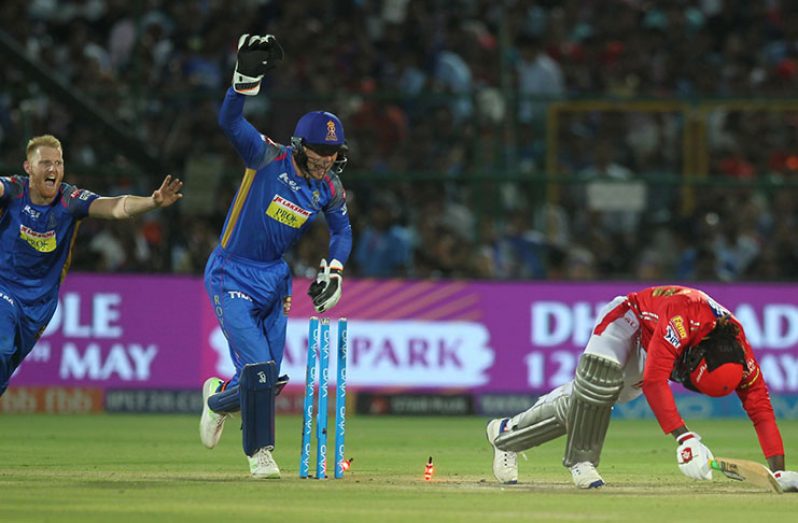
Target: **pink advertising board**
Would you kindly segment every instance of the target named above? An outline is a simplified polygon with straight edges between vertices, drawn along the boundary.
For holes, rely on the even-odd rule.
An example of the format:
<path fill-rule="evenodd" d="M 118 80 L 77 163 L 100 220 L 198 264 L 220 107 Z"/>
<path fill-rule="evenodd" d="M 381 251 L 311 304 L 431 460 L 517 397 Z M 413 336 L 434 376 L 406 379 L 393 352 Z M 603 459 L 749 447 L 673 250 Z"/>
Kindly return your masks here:
<path fill-rule="evenodd" d="M 342 301 L 328 316 L 333 320 L 333 335 L 337 317 L 349 318 L 349 385 L 360 389 L 535 393 L 545 391 L 571 378 L 578 357 L 588 337 L 597 311 L 614 296 L 642 288 L 643 284 L 626 282 L 594 283 L 419 281 L 346 279 Z M 200 278 L 180 277 L 69 275 L 62 289 L 59 311 L 42 339 L 11 381 L 12 385 L 48 385 L 175 389 L 197 388 L 210 375 L 228 376 L 232 371 L 226 343 L 217 324 Z M 742 320 L 773 393 L 798 394 L 798 285 L 753 284 L 700 286 Z M 308 319 L 314 312 L 305 294 L 309 282 L 298 279 L 294 281 L 294 308 L 290 317 L 282 371 L 292 377 L 291 386 L 298 386 L 304 376 Z"/>

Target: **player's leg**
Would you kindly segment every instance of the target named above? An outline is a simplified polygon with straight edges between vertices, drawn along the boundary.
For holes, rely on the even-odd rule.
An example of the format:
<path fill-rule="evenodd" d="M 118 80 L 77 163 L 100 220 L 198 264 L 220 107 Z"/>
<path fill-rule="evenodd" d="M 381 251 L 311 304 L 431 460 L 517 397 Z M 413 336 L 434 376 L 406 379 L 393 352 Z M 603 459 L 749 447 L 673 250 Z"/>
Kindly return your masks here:
<path fill-rule="evenodd" d="M 11 376 L 32 350 L 41 334 L 51 319 L 57 306 L 57 299 L 31 306 L 26 306 L 17 300 L 13 296 L 7 289 L 0 287 L 0 396 L 4 393 L 9 384 Z"/>
<path fill-rule="evenodd" d="M 279 361 L 282 357 L 287 322 L 282 309 L 282 294 L 289 271 L 285 263 L 267 267 L 232 267 L 228 264 L 225 273 L 225 287 L 211 274 L 207 286 L 219 320 L 229 345 L 234 364 L 237 370 L 235 375 L 226 385 L 225 390 L 209 396 L 207 403 L 209 411 L 219 414 L 225 414 L 240 408 L 242 416 L 243 448 L 250 462 L 250 467 L 253 477 L 279 477 L 279 470 L 271 455 L 274 445 L 274 398 L 278 384 Z M 251 372 L 251 364 L 265 366 L 258 371 L 258 382 L 244 375 L 244 371 Z M 274 337 L 269 334 L 273 328 L 283 330 Z M 230 285 L 236 285 L 237 289 L 231 290 Z"/>
<path fill-rule="evenodd" d="M 239 290 L 228 288 L 237 285 L 232 274 L 236 272 L 234 265 L 229 261 L 223 264 L 223 258 L 214 252 L 209 260 L 205 276 L 205 284 L 213 309 L 228 343 L 231 358 L 236 368 L 236 373 L 227 384 L 217 377 L 208 378 L 203 385 L 203 407 L 199 428 L 201 442 L 208 448 L 214 448 L 220 440 L 226 420 L 231 414 L 240 410 L 240 397 L 238 383 L 240 372 L 244 365 L 268 360 L 268 347 L 259 325 L 257 305 L 251 297 Z"/>
<path fill-rule="evenodd" d="M 275 444 L 274 432 L 275 426 L 275 398 L 287 380 L 287 376 L 277 377 L 283 355 L 287 330 L 287 318 L 284 312 L 282 298 L 273 303 L 272 308 L 260 319 L 263 336 L 267 339 L 270 360 L 267 364 L 270 386 L 258 391 L 258 396 L 251 403 L 247 399 L 251 393 L 243 374 L 240 385 L 242 392 L 242 430 L 244 430 L 244 451 L 249 457 L 250 471 L 253 478 L 274 479 L 280 478 L 280 471 L 271 453 Z M 245 370 L 252 366 L 246 366 Z"/>
<path fill-rule="evenodd" d="M 637 347 L 632 350 L 630 355 L 623 370 L 623 387 L 616 403 L 625 403 L 633 400 L 642 394 L 642 382 L 644 369 L 646 358 L 646 353 L 638 342 Z"/>
<path fill-rule="evenodd" d="M 497 480 L 503 483 L 515 483 L 517 479 L 517 452 L 524 451 L 561 436 L 566 433 L 566 415 L 571 393 L 572 383 L 567 383 L 540 397 L 531 408 L 510 418 L 492 420 L 487 427 L 487 436 L 494 449 L 493 472 Z"/>
<path fill-rule="evenodd" d="M 580 357 L 568 411 L 567 423 L 568 429 L 566 447 L 563 464 L 571 470 L 574 483 L 581 488 L 594 488 L 603 486 L 604 482 L 596 470 L 609 424 L 612 407 L 617 400 L 623 385 L 622 367 L 616 362 L 602 356 L 586 353 Z"/>
<path fill-rule="evenodd" d="M 222 435 L 225 422 L 231 413 L 237 411 L 240 407 L 237 388 L 233 391 L 227 391 L 225 401 L 221 402 L 212 400 L 221 395 L 219 391 L 224 384 L 222 379 L 215 377 L 210 377 L 203 383 L 202 396 L 203 405 L 199 427 L 201 443 L 207 448 L 212 449 L 218 445 Z"/>
<path fill-rule="evenodd" d="M 203 386 L 203 410 L 200 422 L 200 437 L 204 447 L 214 448 L 220 440 L 225 422 L 231 413 L 238 412 L 241 407 L 239 380 L 241 371 L 246 364 L 270 361 L 268 343 L 259 324 L 256 305 L 249 297 L 238 292 L 222 292 L 213 294 L 212 299 L 216 306 L 216 312 L 229 346 L 231 355 L 237 372 L 229 382 L 224 383 L 218 378 L 213 377 L 206 380 Z"/>
<path fill-rule="evenodd" d="M 14 300 L 0 288 L 0 397 L 4 393 L 9 384 L 11 376 L 21 360 L 21 352 L 17 310 Z"/>
<path fill-rule="evenodd" d="M 268 343 L 270 359 L 274 361 L 279 372 L 283 358 L 287 332 L 288 318 L 284 312 L 281 299 L 275 302 L 273 306 L 262 319 L 262 332 Z M 278 379 L 278 384 L 282 381 L 287 380 L 287 376 L 280 376 Z"/>
<path fill-rule="evenodd" d="M 566 416 L 572 390 L 572 382 L 569 382 L 540 397 L 531 408 L 512 417 L 501 420 L 504 425 L 498 436 L 494 441 L 495 445 L 502 450 L 517 452 L 524 451 L 566 434 Z"/>
<path fill-rule="evenodd" d="M 275 444 L 275 410 L 274 393 L 278 375 L 277 367 L 274 361 L 245 365 L 241 373 L 240 384 L 241 410 L 244 453 L 248 456 L 251 475 L 256 478 L 275 479 L 280 478 L 280 471 L 271 454 Z"/>
<path fill-rule="evenodd" d="M 603 486 L 604 482 L 597 470 L 613 406 L 617 402 L 624 385 L 624 369 L 639 347 L 639 322 L 624 298 L 615 298 L 602 312 L 578 365 L 567 416 L 568 433 L 563 464 L 571 470 L 573 480 L 576 486 L 582 488 L 593 488 Z"/>
<path fill-rule="evenodd" d="M 505 482 L 517 475 L 517 463 L 515 453 L 532 448 L 559 437 L 567 433 L 568 418 L 575 382 L 569 382 L 540 397 L 530 409 L 510 418 L 492 420 L 488 426 L 488 438 L 494 446 L 494 474 L 500 481 Z M 638 322 L 629 309 L 624 297 L 618 297 L 607 305 L 599 314 L 593 334 L 588 342 L 585 352 L 599 355 L 619 364 L 627 361 L 636 345 Z"/>
<path fill-rule="evenodd" d="M 503 450 L 517 452 L 529 449 L 566 434 L 567 415 L 573 390 L 573 382 L 569 382 L 540 397 L 531 408 L 513 417 L 503 420 L 502 429 L 494 441 L 497 447 Z M 603 357 L 622 366 L 640 351 L 636 340 L 639 324 L 633 314 L 625 303 L 625 298 L 619 297 L 608 304 L 600 313 L 594 330 L 585 349 L 585 353 Z"/>

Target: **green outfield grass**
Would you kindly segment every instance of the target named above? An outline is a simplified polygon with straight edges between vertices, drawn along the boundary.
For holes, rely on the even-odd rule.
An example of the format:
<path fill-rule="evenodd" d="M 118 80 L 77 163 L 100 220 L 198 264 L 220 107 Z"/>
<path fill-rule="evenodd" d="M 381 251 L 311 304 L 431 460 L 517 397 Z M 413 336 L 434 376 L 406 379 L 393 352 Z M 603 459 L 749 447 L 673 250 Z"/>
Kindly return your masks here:
<path fill-rule="evenodd" d="M 347 428 L 347 457 L 354 457 L 352 470 L 344 480 L 301 480 L 297 478 L 301 419 L 295 416 L 278 419 L 278 446 L 275 456 L 284 474 L 280 481 L 249 480 L 236 423 L 229 423 L 219 448 L 211 451 L 202 448 L 197 435 L 198 417 L 109 415 L 82 416 L 0 415 L 0 521 L 7 523 L 21 521 L 83 522 L 182 521 L 209 523 L 220 521 L 319 522 L 388 522 L 541 521 L 674 522 L 701 521 L 792 521 L 798 511 L 798 494 L 773 495 L 721 477 L 711 482 L 695 482 L 683 477 L 676 466 L 674 444 L 652 421 L 613 421 L 600 468 L 608 485 L 597 491 L 576 491 L 560 461 L 564 439 L 526 453 L 526 459 L 520 457 L 520 484 L 513 486 L 500 486 L 491 477 L 491 451 L 484 436 L 484 418 L 416 418 L 352 417 Z M 691 426 L 717 454 L 762 461 L 751 425 L 745 420 L 695 421 Z M 798 422 L 781 422 L 790 464 L 797 468 L 798 438 Z M 432 482 L 423 481 L 424 464 L 431 455 L 437 469 Z"/>

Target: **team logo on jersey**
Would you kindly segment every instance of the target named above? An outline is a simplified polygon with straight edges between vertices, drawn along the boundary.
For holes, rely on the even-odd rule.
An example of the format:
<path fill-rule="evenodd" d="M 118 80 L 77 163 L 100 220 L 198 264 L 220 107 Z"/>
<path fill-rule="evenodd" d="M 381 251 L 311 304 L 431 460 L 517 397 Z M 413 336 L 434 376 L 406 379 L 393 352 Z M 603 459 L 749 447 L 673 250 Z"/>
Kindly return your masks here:
<path fill-rule="evenodd" d="M 4 300 L 13 306 L 14 304 L 14 300 L 8 295 L 0 291 L 0 299 L 2 299 Z"/>
<path fill-rule="evenodd" d="M 287 173 L 284 172 L 278 175 L 278 179 L 283 183 L 289 186 L 291 190 L 295 192 L 300 190 L 300 186 L 294 181 L 290 179 Z"/>
<path fill-rule="evenodd" d="M 687 339 L 687 331 L 684 322 L 683 318 L 680 316 L 676 316 L 670 319 L 670 324 L 678 335 L 680 339 Z"/>
<path fill-rule="evenodd" d="M 314 204 L 314 205 L 318 207 L 320 200 L 320 194 L 318 190 L 314 190 L 312 193 L 312 200 Z"/>
<path fill-rule="evenodd" d="M 37 219 L 39 218 L 41 213 L 38 211 L 34 209 L 29 205 L 25 205 L 23 209 L 23 213 L 30 215 L 33 219 Z"/>
<path fill-rule="evenodd" d="M 681 345 L 680 339 L 675 330 L 673 326 L 669 323 L 667 326 L 665 335 L 664 337 L 665 341 L 672 345 L 673 347 L 678 349 Z"/>
<path fill-rule="evenodd" d="M 20 225 L 20 238 L 26 241 L 34 249 L 39 252 L 46 253 L 53 252 L 57 246 L 55 229 L 43 233 L 33 230 L 23 225 Z"/>
<path fill-rule="evenodd" d="M 276 194 L 267 208 L 266 214 L 277 221 L 293 228 L 300 228 L 307 220 L 312 213 Z"/>

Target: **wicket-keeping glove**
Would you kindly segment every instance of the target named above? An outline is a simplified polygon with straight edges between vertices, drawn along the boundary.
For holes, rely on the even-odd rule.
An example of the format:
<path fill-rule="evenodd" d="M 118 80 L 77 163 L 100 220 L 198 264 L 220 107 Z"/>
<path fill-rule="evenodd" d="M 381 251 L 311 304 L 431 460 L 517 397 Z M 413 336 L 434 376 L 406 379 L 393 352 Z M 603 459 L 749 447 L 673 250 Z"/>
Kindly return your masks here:
<path fill-rule="evenodd" d="M 714 455 L 705 445 L 700 442 L 701 438 L 695 432 L 687 432 L 677 437 L 678 446 L 677 451 L 677 459 L 678 465 L 682 473 L 691 478 L 699 480 L 712 480 L 712 470 L 709 462 L 714 459 Z"/>
<path fill-rule="evenodd" d="M 253 96 L 259 93 L 262 78 L 266 72 L 275 67 L 283 60 L 284 52 L 274 35 L 261 36 L 257 35 L 243 34 L 239 39 L 236 65 L 232 83 L 234 90 L 241 94 Z"/>
<path fill-rule="evenodd" d="M 784 492 L 798 492 L 798 472 L 792 471 L 778 471 L 773 474 L 781 486 Z"/>
<path fill-rule="evenodd" d="M 328 266 L 326 259 L 322 259 L 319 271 L 314 282 L 309 287 L 308 294 L 311 298 L 314 306 L 317 312 L 322 313 L 330 309 L 338 303 L 342 293 L 342 276 L 343 266 L 338 260 L 333 259 Z"/>

